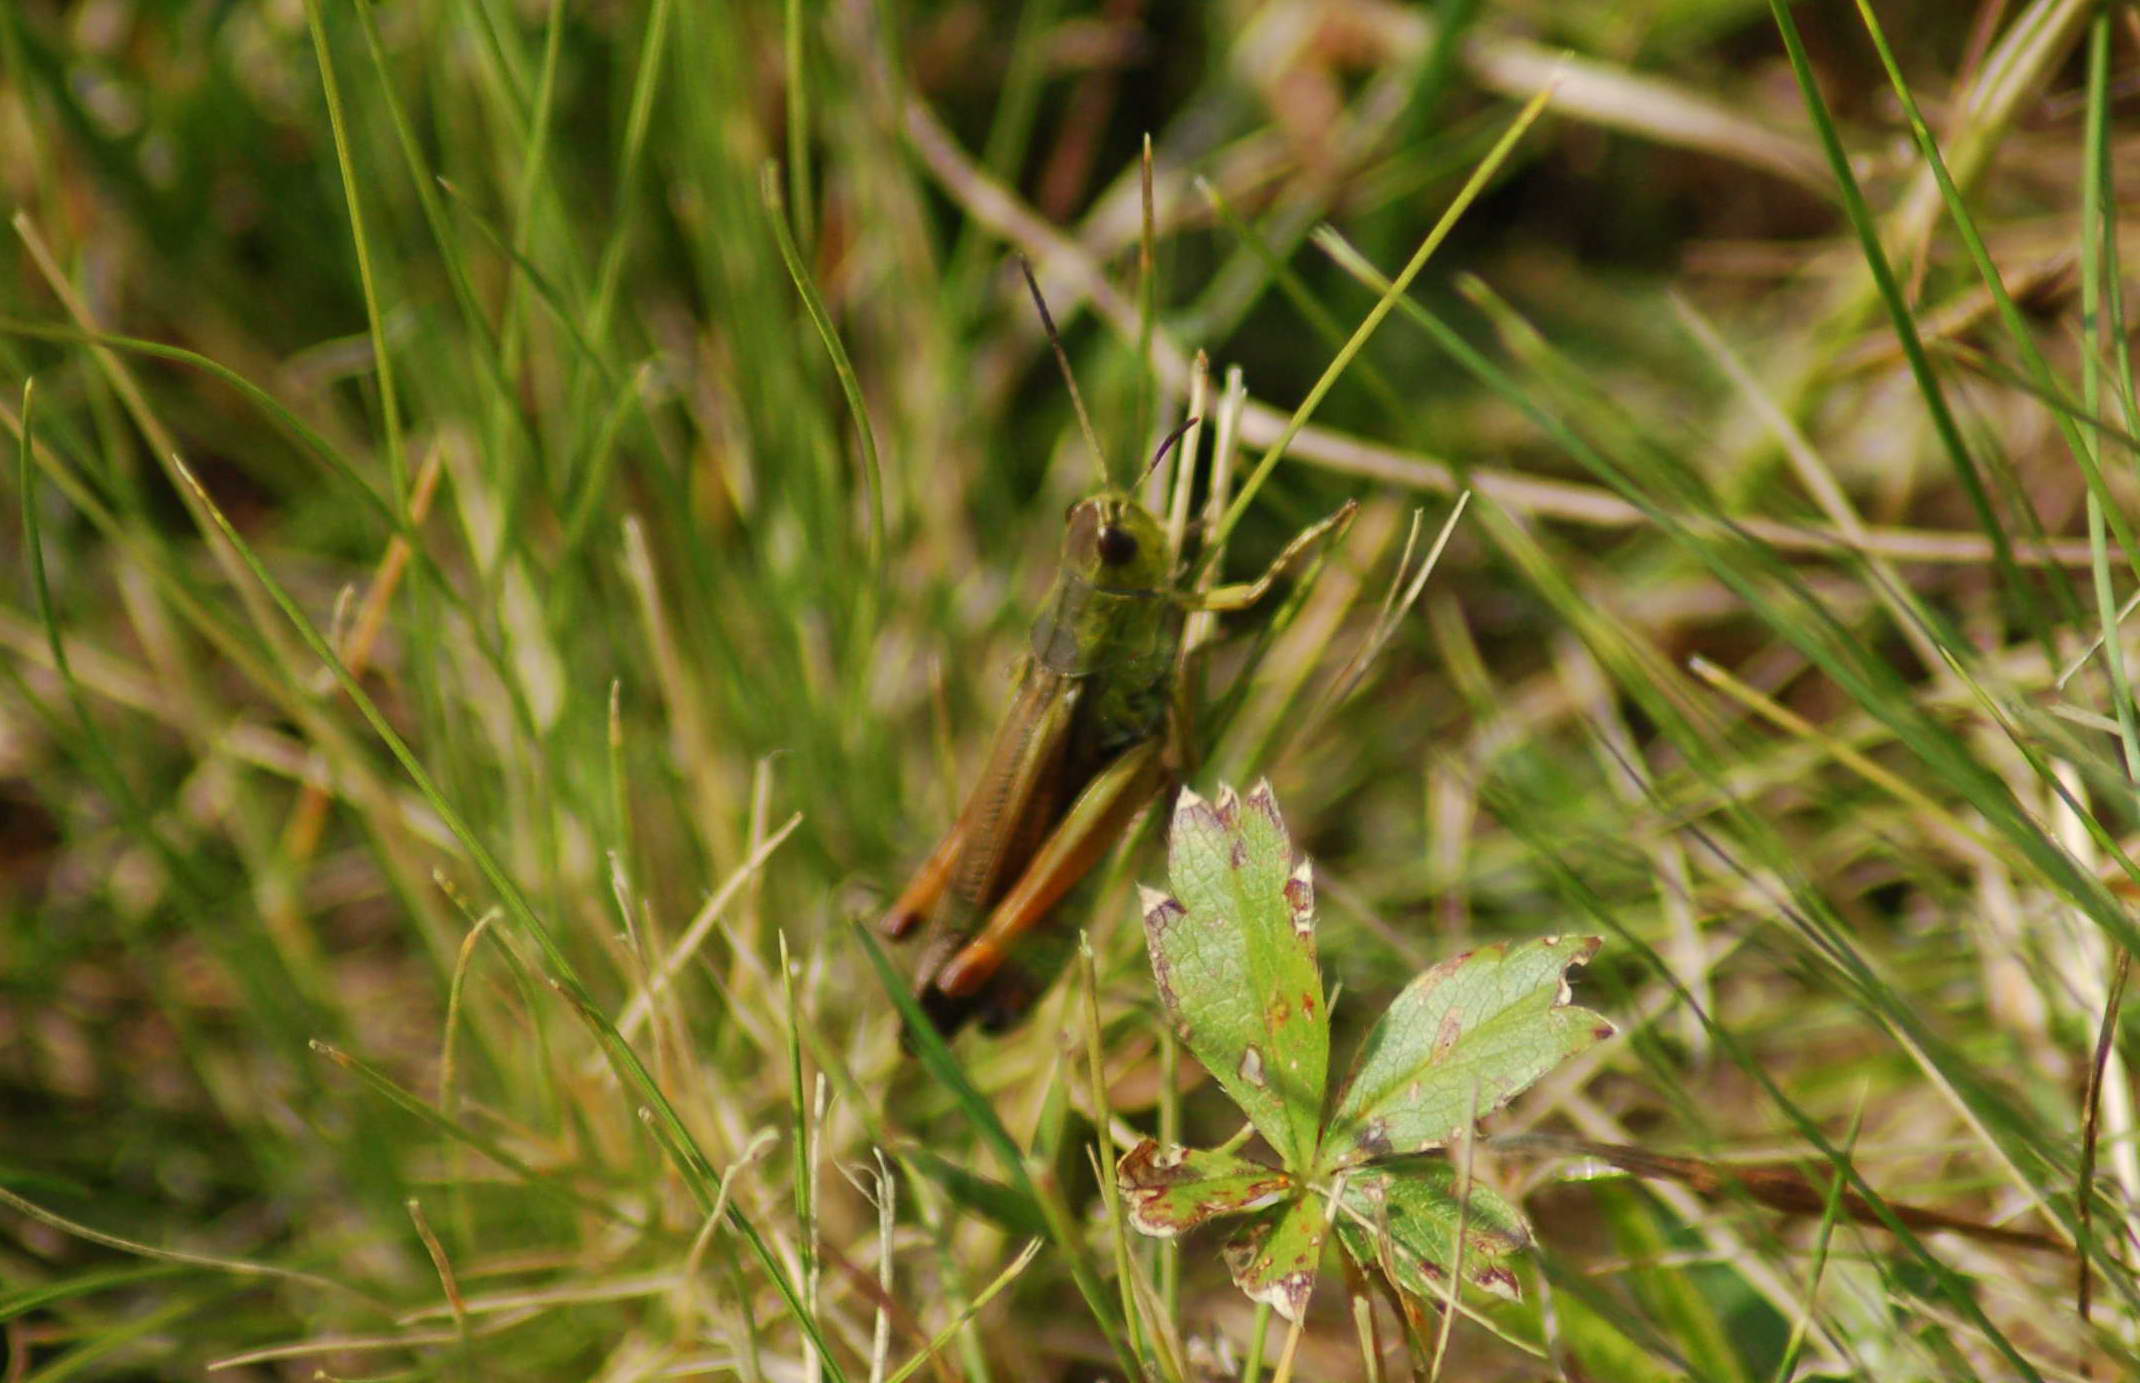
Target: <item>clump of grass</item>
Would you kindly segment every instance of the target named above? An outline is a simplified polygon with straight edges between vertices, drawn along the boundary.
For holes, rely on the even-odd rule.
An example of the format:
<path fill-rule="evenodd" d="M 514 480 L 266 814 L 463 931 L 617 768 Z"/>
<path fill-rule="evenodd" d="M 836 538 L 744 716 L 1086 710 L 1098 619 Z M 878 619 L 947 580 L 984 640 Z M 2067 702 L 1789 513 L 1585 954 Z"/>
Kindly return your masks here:
<path fill-rule="evenodd" d="M 1003 256 L 1030 256 L 1116 455 L 1194 409 L 1228 490 L 1291 436 L 1225 544 L 1227 570 L 1250 570 L 1343 497 L 1364 505 L 1342 551 L 1275 611 L 1205 630 L 1201 786 L 1269 773 L 1319 874 L 1340 1045 L 1419 967 L 1477 943 L 1565 930 L 1606 936 L 1585 1000 L 1622 1028 L 1495 1118 L 1471 1171 L 1537 1222 L 1524 1305 L 1473 1305 L 1451 1325 L 1443 1370 L 1478 1377 L 2108 1377 L 2133 1368 L 2140 1303 L 2128 1227 L 2140 1179 L 2122 981 L 2133 950 L 2135 467 L 2125 170 L 2136 166 L 2124 12 L 2081 0 L 1840 8 L 1265 5 L 1250 13 L 978 8 L 344 6 L 20 6 L 0 17 L 0 138 L 17 252 L 0 286 L 0 408 L 12 441 L 0 624 L 0 1301 L 10 1379 L 143 1374 L 513 1377 L 1206 1375 L 1270 1357 L 1217 1261 L 1129 1239 L 1093 1167 L 1141 1138 L 1223 1141 L 1223 1105 L 1167 1035 L 1144 970 L 1129 883 L 1159 868 L 1143 845 L 1120 850 L 1072 911 L 1094 959 L 1018 1032 L 918 1068 L 897 1056 L 897 1005 L 853 929 L 951 816 L 1090 463 Z M 1791 1164 L 1827 1199 L 1794 1219 L 1730 1186 L 1573 1179 L 1538 1131 L 1720 1167 Z M 1301 427 L 1288 420 L 1528 99 L 1549 104 Z M 1386 1303 L 1312 1309 L 1293 1357 L 1299 1376 L 1386 1376 L 1402 1366 Z M 1394 599 L 1415 521 L 1474 495 L 1413 615 Z M 2070 1253 L 2018 1253 L 1882 1211 L 1901 1202 L 2052 1236 Z M 1153 135 L 1156 272 L 1137 273 L 1142 133 Z"/>

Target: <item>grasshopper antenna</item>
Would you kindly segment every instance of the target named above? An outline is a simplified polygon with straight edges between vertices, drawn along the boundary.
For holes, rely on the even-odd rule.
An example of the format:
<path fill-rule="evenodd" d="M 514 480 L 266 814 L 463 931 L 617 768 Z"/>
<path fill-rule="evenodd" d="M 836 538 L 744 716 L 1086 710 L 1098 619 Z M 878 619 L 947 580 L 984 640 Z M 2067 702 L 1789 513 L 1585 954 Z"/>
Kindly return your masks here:
<path fill-rule="evenodd" d="M 1029 259 L 1021 253 L 1017 259 L 1030 294 L 1037 309 L 1053 352 L 1067 385 L 1083 433 L 1099 467 L 1103 486 L 1111 481 L 1105 453 L 1100 444 L 1060 339 L 1059 333 L 1039 288 Z"/>
<path fill-rule="evenodd" d="M 1170 451 L 1188 432 L 1202 421 L 1201 417 L 1192 416 L 1179 425 L 1161 442 L 1151 460 L 1137 479 L 1140 485 L 1155 471 Z"/>

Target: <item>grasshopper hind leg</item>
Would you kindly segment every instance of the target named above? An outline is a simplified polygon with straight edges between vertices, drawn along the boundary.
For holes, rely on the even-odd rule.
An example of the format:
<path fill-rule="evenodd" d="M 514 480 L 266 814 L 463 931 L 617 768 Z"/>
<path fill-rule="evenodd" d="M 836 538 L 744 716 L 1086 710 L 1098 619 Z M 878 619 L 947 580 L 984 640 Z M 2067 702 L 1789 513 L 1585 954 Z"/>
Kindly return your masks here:
<path fill-rule="evenodd" d="M 923 986 L 916 994 L 916 999 L 925 1017 L 938 1034 L 947 1041 L 977 1015 L 983 996 L 951 996 L 932 986 Z M 916 1054 L 917 1046 L 912 1030 L 902 1030 L 902 1047 L 910 1055 Z"/>
<path fill-rule="evenodd" d="M 1170 779 L 1164 735 L 1155 735 L 1124 748 L 1087 783 L 1028 858 L 1022 858 L 1016 879 L 987 905 L 962 901 L 955 886 L 934 888 L 936 936 L 918 967 L 917 1001 L 937 1031 L 948 1039 L 969 1021 L 978 1020 L 985 1030 L 998 1033 L 1015 1025 L 1070 958 L 1075 942 L 1048 925 L 1065 899 Z M 917 885 L 892 912 L 904 931 L 926 889 Z M 940 872 L 947 886 L 956 869 L 945 869 Z"/>
<path fill-rule="evenodd" d="M 924 986 L 916 996 L 922 1011 L 939 1034 L 948 1039 L 970 1022 L 990 1036 L 998 1036 L 1017 1026 L 1046 987 L 1046 983 L 1021 967 L 1004 967 L 983 989 L 968 995 L 951 995 L 932 985 Z"/>
<path fill-rule="evenodd" d="M 1059 972 L 1067 956 L 1061 947 L 1038 941 L 1016 960 L 1006 960 L 985 983 L 968 992 L 951 993 L 935 981 L 944 963 L 964 948 L 966 938 L 950 937 L 939 943 L 935 954 L 926 957 L 919 973 L 924 977 L 915 989 L 915 1000 L 932 1027 L 948 1042 L 970 1023 L 992 1037 L 1015 1028 Z M 902 1033 L 902 1045 L 910 1055 L 915 1051 L 912 1032 Z M 1053 954 L 1037 955 L 1035 949 L 1045 949 Z"/>
<path fill-rule="evenodd" d="M 1036 1002 L 1047 984 L 1021 969 L 1006 969 L 977 997 L 980 1001 L 975 1017 L 982 1031 L 991 1036 L 998 1036 L 1016 1026 Z"/>

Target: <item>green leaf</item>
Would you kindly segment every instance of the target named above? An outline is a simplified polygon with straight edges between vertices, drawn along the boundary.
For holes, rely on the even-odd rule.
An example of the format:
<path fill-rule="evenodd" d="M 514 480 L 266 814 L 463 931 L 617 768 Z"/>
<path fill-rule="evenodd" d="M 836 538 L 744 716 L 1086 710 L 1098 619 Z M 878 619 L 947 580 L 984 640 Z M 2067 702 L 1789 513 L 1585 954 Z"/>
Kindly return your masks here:
<path fill-rule="evenodd" d="M 1347 1176 L 1339 1199 L 1338 1238 L 1350 1256 L 1365 1269 L 1378 1270 L 1399 1290 L 1426 1301 L 1442 1301 L 1453 1264 L 1467 1282 L 1512 1298 L 1520 1294 L 1517 1278 L 1505 1261 L 1528 1245 L 1529 1235 L 1518 1211 L 1491 1189 L 1474 1179 L 1457 1200 L 1459 1169 L 1445 1156 L 1357 1170 Z"/>
<path fill-rule="evenodd" d="M 1561 1061 L 1613 1033 L 1613 1026 L 1600 1016 L 1570 1004 L 1565 970 L 1594 956 L 1600 942 L 1596 937 L 1549 937 L 1527 942 L 1495 944 L 1442 962 L 1420 975 L 1399 995 L 1367 1038 L 1322 1145 L 1324 1173 L 1386 1155 L 1418 1152 L 1440 1146 L 1507 1101 Z"/>
<path fill-rule="evenodd" d="M 1328 1223 L 1320 1200 L 1300 1196 L 1257 1217 L 1225 1247 L 1224 1258 L 1235 1282 L 1251 1299 L 1268 1305 L 1291 1322 L 1299 1320 L 1313 1291 Z"/>
<path fill-rule="evenodd" d="M 1482 1183 L 1462 1187 L 1449 1158 L 1414 1156 L 1448 1141 L 1572 1054 L 1613 1033 L 1609 1022 L 1570 1003 L 1566 971 L 1597 953 L 1598 938 L 1570 937 L 1491 946 L 1437 965 L 1409 984 L 1370 1033 L 1328 1125 L 1320 1119 L 1328 1070 L 1328 1017 L 1316 957 L 1311 874 L 1305 861 L 1296 861 L 1269 787 L 1260 783 L 1244 800 L 1223 789 L 1214 804 L 1185 791 L 1175 810 L 1168 857 L 1172 893 L 1143 892 L 1146 936 L 1161 999 L 1180 1037 L 1283 1159 L 1282 1171 L 1234 1154 L 1142 1142 L 1119 1161 L 1116 1175 L 1132 1225 L 1146 1234 L 1169 1238 L 1217 1216 L 1257 1211 L 1223 1251 L 1236 1283 L 1250 1297 L 1297 1321 L 1308 1303 L 1331 1222 L 1349 1255 L 1412 1300 L 1441 1301 L 1452 1277 L 1510 1297 L 1519 1293 L 1510 1259 L 1530 1242 L 1521 1214 Z"/>
<path fill-rule="evenodd" d="M 1160 995 L 1182 1041 L 1240 1107 L 1289 1169 L 1298 1172 L 1313 1162 L 1328 1070 L 1328 1019 L 1315 951 L 1312 882 L 1307 862 L 1296 862 L 1268 783 L 1259 783 L 1244 800 L 1223 789 L 1215 805 L 1187 790 L 1181 794 L 1172 822 L 1169 857 L 1172 897 L 1147 888 L 1142 893 L 1147 943 Z"/>
<path fill-rule="evenodd" d="M 1129 1223 L 1143 1234 L 1170 1238 L 1215 1216 L 1237 1214 L 1266 1207 L 1294 1190 L 1296 1182 L 1284 1173 L 1231 1153 L 1168 1146 L 1146 1139 L 1120 1159 L 1116 1172 Z"/>

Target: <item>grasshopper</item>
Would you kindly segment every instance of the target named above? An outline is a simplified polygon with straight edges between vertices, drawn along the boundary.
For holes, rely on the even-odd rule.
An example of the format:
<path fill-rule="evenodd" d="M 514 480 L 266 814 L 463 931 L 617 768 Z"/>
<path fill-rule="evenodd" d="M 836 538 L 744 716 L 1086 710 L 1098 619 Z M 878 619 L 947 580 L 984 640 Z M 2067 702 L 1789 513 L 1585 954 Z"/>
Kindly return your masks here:
<path fill-rule="evenodd" d="M 1069 507 L 1057 576 L 1024 656 L 1012 702 L 962 812 L 883 917 L 881 930 L 896 940 L 928 926 L 916 987 L 920 1006 L 946 1037 L 976 1016 L 990 1032 L 1013 1025 L 1038 995 L 1036 977 L 1013 958 L 1021 939 L 1046 923 L 1058 903 L 1100 860 L 1146 805 L 1176 783 L 1183 768 L 1174 686 L 1187 612 L 1244 610 L 1260 599 L 1287 566 L 1312 544 L 1348 524 L 1357 505 L 1351 502 L 1296 536 L 1256 581 L 1197 592 L 1179 585 L 1177 552 L 1153 513 L 1103 477 L 1102 489 Z M 1027 267 L 1026 278 L 1094 452 L 1100 454 L 1052 320 Z M 1196 420 L 1192 419 L 1160 445 L 1152 467 Z"/>

